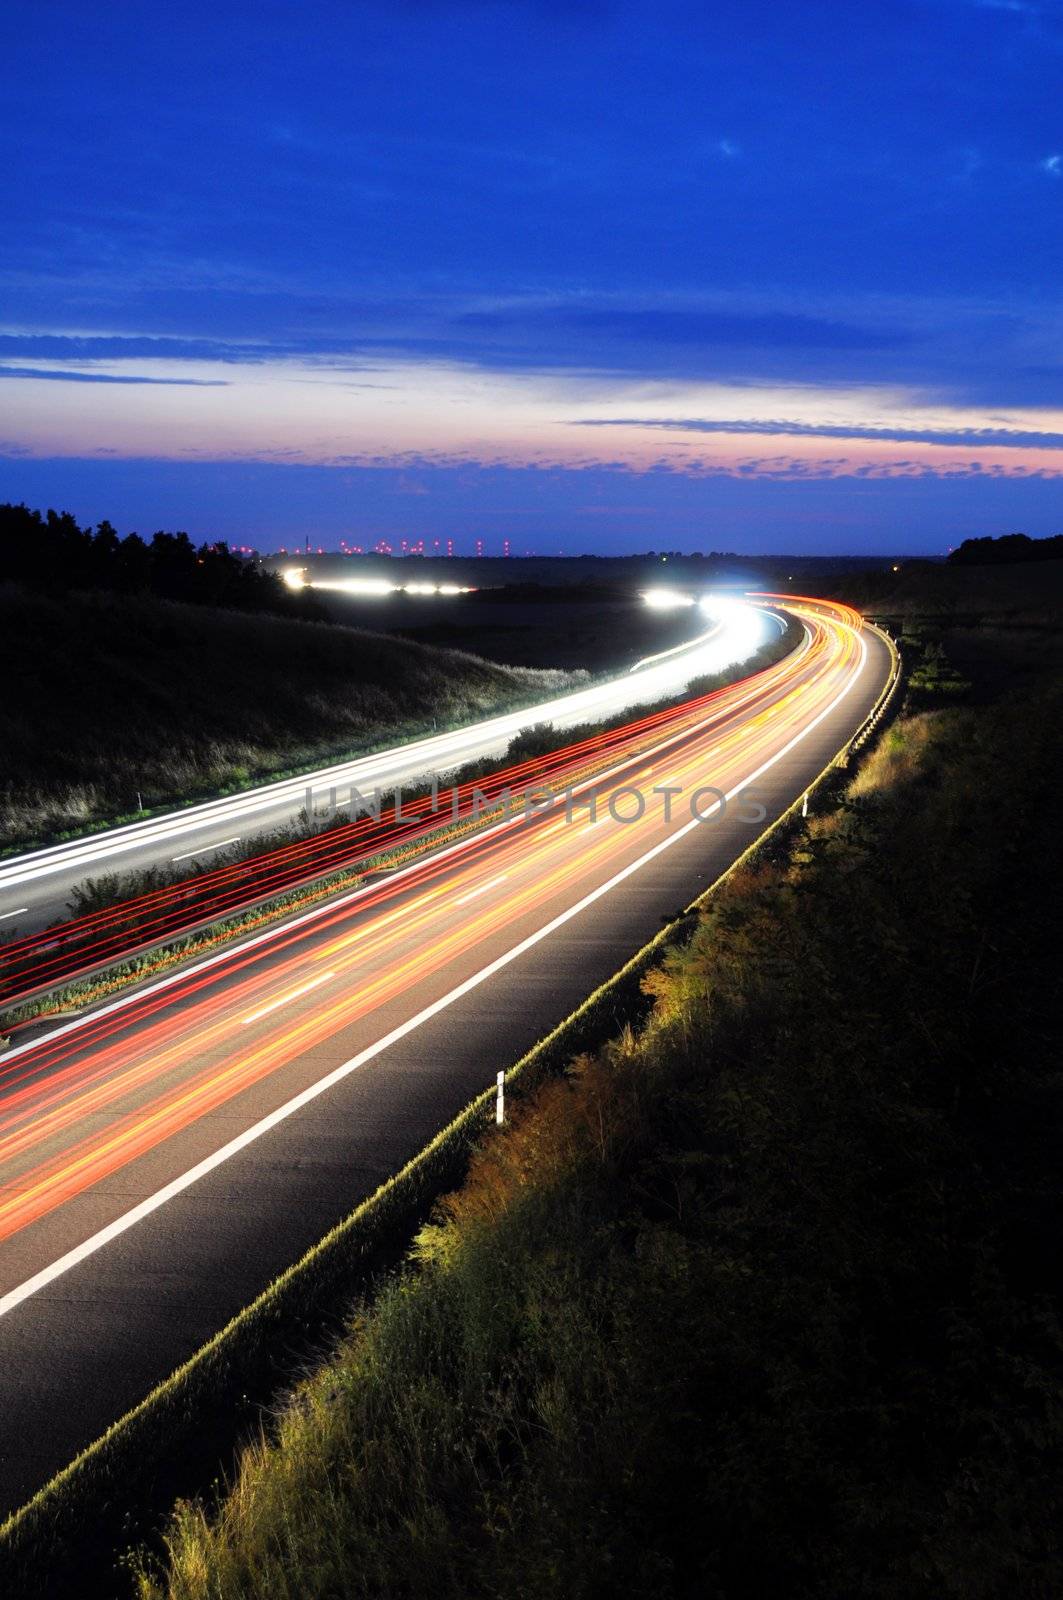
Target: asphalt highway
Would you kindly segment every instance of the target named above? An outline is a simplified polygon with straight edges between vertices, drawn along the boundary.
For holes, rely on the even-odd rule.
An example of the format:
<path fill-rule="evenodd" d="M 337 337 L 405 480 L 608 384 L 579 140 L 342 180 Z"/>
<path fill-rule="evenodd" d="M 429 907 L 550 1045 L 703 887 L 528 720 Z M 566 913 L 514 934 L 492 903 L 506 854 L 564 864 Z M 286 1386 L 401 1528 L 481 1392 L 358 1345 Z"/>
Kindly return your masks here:
<path fill-rule="evenodd" d="M 811 782 L 866 717 L 889 676 L 889 653 L 877 634 L 839 613 L 807 607 L 808 647 L 688 740 L 603 777 L 569 801 L 470 838 L 395 878 L 343 896 L 0 1056 L 0 1508 L 14 1507 L 149 1389 L 425 1143 L 432 1134 L 707 885 Z"/>

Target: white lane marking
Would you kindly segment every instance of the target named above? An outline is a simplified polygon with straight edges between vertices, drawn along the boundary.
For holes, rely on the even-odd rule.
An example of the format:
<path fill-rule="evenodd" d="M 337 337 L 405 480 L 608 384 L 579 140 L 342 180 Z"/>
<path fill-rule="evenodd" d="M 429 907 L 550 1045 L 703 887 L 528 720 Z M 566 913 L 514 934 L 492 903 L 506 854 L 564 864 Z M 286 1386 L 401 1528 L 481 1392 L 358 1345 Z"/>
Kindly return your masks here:
<path fill-rule="evenodd" d="M 0 921 L 25 914 L 28 908 L 25 907 L 6 912 L 0 914 Z"/>
<path fill-rule="evenodd" d="M 675 844 L 700 823 L 694 818 L 658 843 L 587 895 L 392 1031 L 345 1062 L 211 1154 L 20 1285 L 0 1297 L 0 1317 L 52 1283 L 310 1103 L 358 1069 L 489 979 Z M 860 648 L 860 665 L 845 688 L 800 732 L 725 795 L 727 801 L 737 796 L 782 759 L 831 714 L 859 681 L 867 662 L 867 646 L 859 634 L 854 635 Z"/>
<path fill-rule="evenodd" d="M 478 888 L 462 896 L 452 903 L 456 906 L 460 906 L 489 890 L 509 877 L 509 873 L 502 873 L 482 885 Z"/>
<path fill-rule="evenodd" d="M 236 836 L 232 838 L 203 847 L 194 851 L 185 853 L 171 858 L 174 863 L 179 862 L 221 849 L 238 842 L 241 836 Z"/>
<path fill-rule="evenodd" d="M 329 971 L 285 993 L 254 1012 L 241 1019 L 243 1026 L 257 1021 L 335 977 L 335 972 Z"/>
<path fill-rule="evenodd" d="M 253 936 L 230 945 L 215 954 L 123 995 L 62 1025 L 35 1040 L 14 1046 L 3 1054 L 3 1067 L 24 1053 L 44 1047 L 65 1036 L 255 948 L 354 903 L 374 891 L 377 885 L 363 885 Z M 485 840 L 525 823 L 520 815 L 489 826 L 434 853 L 428 859 L 434 864 L 476 849 Z M 704 719 L 664 739 L 647 753 L 658 756 L 693 733 L 712 727 L 719 714 L 713 709 Z M 630 764 L 630 756 L 603 773 L 596 774 L 571 788 L 571 796 L 579 796 L 623 772 Z M 392 872 L 387 879 L 389 889 L 407 877 L 422 870 L 426 862 L 422 858 Z M 812 639 L 806 624 L 803 644 L 787 659 L 792 665 L 806 653 Z M 754 691 L 748 691 L 726 709 L 727 718 L 742 708 Z M 558 820 L 566 824 L 567 816 Z"/>

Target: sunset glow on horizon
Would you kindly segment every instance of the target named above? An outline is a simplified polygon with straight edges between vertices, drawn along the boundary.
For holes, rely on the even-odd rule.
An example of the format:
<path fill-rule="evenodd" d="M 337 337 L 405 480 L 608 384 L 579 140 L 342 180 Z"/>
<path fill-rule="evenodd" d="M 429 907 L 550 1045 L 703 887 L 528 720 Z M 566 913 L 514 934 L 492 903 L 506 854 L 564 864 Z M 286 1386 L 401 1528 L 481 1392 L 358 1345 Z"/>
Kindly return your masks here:
<path fill-rule="evenodd" d="M 130 457 L 178 461 L 227 460 L 325 466 L 446 466 L 618 468 L 637 474 L 657 470 L 693 475 L 822 478 L 976 474 L 1054 477 L 1063 474 L 1063 408 L 1002 415 L 928 404 L 895 389 L 792 388 L 604 380 L 600 375 L 498 374 L 452 365 L 400 363 L 367 367 L 357 385 L 320 364 L 276 363 L 249 365 L 143 360 L 20 369 L 18 413 L 8 428 L 8 448 L 28 457 Z M 91 408 L 79 378 L 94 383 Z"/>
<path fill-rule="evenodd" d="M 650 19 L 630 0 L 577 9 L 546 0 L 445 0 L 401 16 L 372 0 L 321 6 L 311 27 L 282 8 L 190 6 L 173 29 L 141 29 L 129 0 L 98 15 L 59 0 L 49 29 L 15 24 L 6 111 L 8 259 L 0 268 L 0 493 L 128 528 L 166 523 L 245 544 L 432 536 L 514 538 L 547 549 L 700 548 L 937 552 L 971 533 L 1057 532 L 1063 467 L 1063 314 L 1056 285 L 1063 248 L 1063 185 L 1056 71 L 1063 31 L 1057 7 L 947 0 L 871 6 L 846 30 L 823 0 L 796 9 L 670 0 Z"/>

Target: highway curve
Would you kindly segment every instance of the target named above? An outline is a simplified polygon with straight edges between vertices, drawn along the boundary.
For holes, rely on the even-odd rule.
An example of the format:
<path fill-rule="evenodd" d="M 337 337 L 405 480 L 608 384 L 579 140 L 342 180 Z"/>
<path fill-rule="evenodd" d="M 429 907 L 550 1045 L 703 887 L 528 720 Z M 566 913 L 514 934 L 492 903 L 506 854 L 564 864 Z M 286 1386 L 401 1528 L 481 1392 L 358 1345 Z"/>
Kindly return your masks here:
<path fill-rule="evenodd" d="M 880 637 L 842 609 L 789 603 L 804 620 L 809 638 L 785 668 L 755 679 L 693 738 L 602 778 L 570 804 L 486 833 L 368 893 L 347 895 L 0 1057 L 0 1508 L 17 1506 L 423 1145 L 431 1135 L 719 874 L 760 831 L 798 796 L 863 722 L 889 678 L 889 652 Z M 721 814 L 707 785 L 729 797 Z"/>

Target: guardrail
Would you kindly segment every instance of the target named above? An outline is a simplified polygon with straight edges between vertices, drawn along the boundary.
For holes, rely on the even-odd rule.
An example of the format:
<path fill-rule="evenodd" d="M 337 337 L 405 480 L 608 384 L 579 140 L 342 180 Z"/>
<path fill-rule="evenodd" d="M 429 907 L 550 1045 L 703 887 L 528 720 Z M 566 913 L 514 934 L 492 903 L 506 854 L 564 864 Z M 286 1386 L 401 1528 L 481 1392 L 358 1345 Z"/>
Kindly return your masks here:
<path fill-rule="evenodd" d="M 869 622 L 865 618 L 865 625 L 886 643 L 891 657 L 891 674 L 883 691 L 868 717 L 845 749 L 845 765 L 851 756 L 867 742 L 883 718 L 901 682 L 903 664 L 900 650 L 890 635 L 876 624 Z"/>

